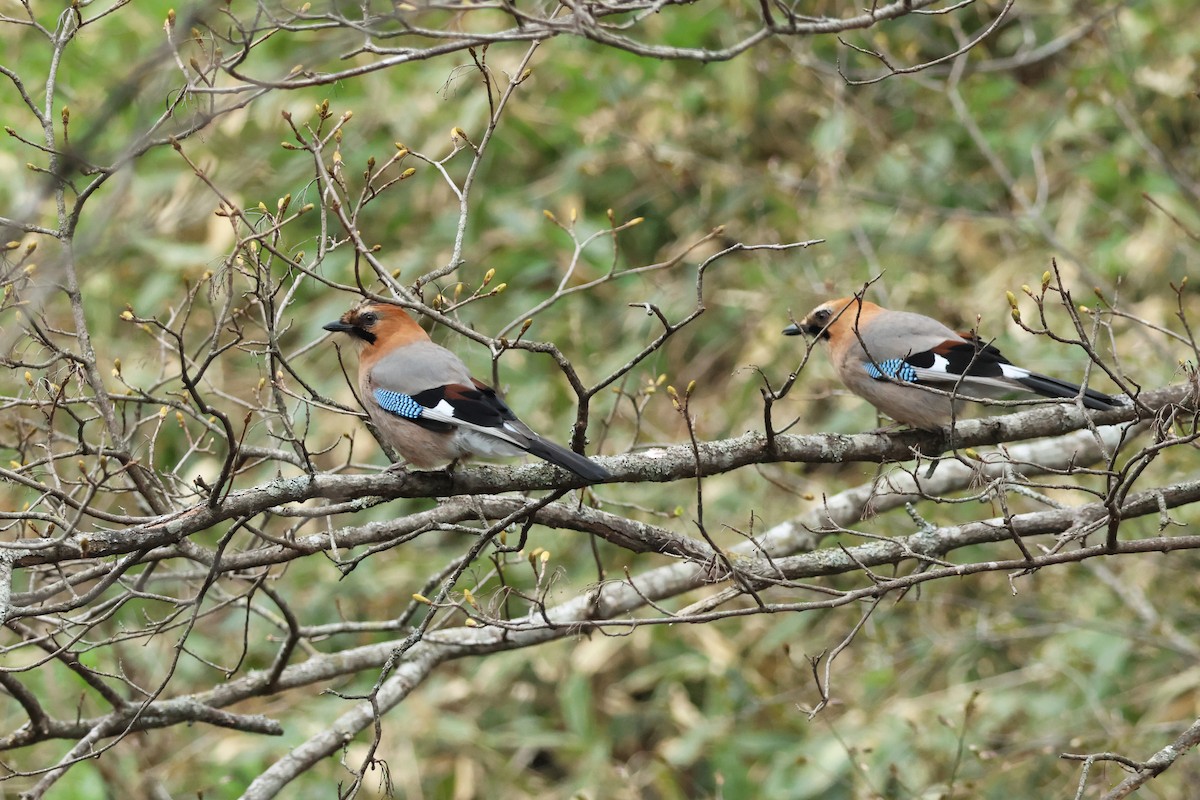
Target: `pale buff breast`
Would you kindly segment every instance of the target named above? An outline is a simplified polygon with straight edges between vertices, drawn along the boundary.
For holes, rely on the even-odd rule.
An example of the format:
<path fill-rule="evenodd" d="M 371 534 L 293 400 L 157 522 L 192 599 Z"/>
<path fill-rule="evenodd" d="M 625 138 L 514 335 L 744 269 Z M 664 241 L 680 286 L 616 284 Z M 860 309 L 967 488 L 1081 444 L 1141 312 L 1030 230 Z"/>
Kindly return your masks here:
<path fill-rule="evenodd" d="M 428 430 L 414 423 L 381 410 L 370 409 L 369 413 L 382 438 L 400 454 L 409 464 L 422 469 L 430 469 L 444 466 L 465 454 L 456 445 L 455 431 L 444 432 Z"/>
<path fill-rule="evenodd" d="M 836 364 L 839 375 L 847 387 L 855 394 L 865 399 L 887 416 L 903 424 L 926 430 L 936 430 L 950 424 L 956 405 L 948 397 L 919 388 L 872 378 L 866 372 L 861 361 L 856 359 Z M 961 401 L 957 405 L 961 409 Z"/>
<path fill-rule="evenodd" d="M 374 387 L 368 372 L 360 375 L 359 393 L 367 407 L 368 413 L 384 441 L 396 450 L 407 463 L 422 469 L 430 469 L 443 466 L 461 457 L 463 453 L 456 447 L 454 431 L 438 431 L 430 430 L 379 408 L 372 399 Z"/>

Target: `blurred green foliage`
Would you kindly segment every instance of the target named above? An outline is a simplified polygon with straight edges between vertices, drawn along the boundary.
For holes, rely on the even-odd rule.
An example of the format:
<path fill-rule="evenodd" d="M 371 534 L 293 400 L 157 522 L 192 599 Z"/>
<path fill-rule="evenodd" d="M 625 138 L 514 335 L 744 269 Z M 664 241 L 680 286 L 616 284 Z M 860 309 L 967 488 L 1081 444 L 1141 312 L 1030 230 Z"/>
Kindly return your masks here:
<path fill-rule="evenodd" d="M 1133 3 L 1102 11 L 1062 0 L 1026 10 L 970 55 L 960 75 L 951 64 L 858 87 L 843 80 L 881 75 L 880 63 L 827 37 L 771 40 L 726 64 L 660 61 L 566 39 L 545 42 L 497 131 L 477 180 L 462 269 L 426 293 L 478 286 L 490 268 L 509 290 L 461 313 L 478 330 L 491 334 L 554 290 L 573 245 L 542 213 L 547 209 L 585 234 L 640 216 L 643 224 L 585 250 L 577 280 L 669 259 L 719 225 L 725 232 L 670 270 L 621 279 L 567 299 L 536 319 L 529 337 L 555 342 L 591 381 L 616 368 L 658 333 L 656 320 L 628 304 L 652 302 L 674 319 L 692 307 L 696 264 L 724 244 L 826 240 L 810 250 L 737 254 L 709 272 L 703 317 L 622 382 L 627 395 L 656 382 L 697 386 L 691 407 L 704 440 L 762 429 L 759 368 L 778 386 L 802 358 L 778 330 L 821 300 L 850 293 L 875 276 L 874 299 L 981 329 L 1007 352 L 1050 372 L 1077 375 L 1084 355 L 1023 335 L 1009 323 L 1004 291 L 1036 283 L 1055 257 L 1084 303 L 1098 285 L 1132 315 L 1177 329 L 1171 289 L 1197 263 L 1200 10 L 1193 2 Z M 931 586 L 880 608 L 833 667 L 833 704 L 810 722 L 803 710 L 818 700 L 807 658 L 835 646 L 857 622 L 859 609 L 639 629 L 624 636 L 594 635 L 444 666 L 385 721 L 380 751 L 399 796 L 414 798 L 991 798 L 1071 796 L 1079 770 L 1058 753 L 1109 750 L 1146 758 L 1198 714 L 1197 663 L 1174 638 L 1198 645 L 1196 555 L 1178 554 L 1075 566 L 1020 579 L 1015 597 L 1003 574 Z M 437 158 L 449 152 L 452 126 L 478 138 L 489 110 L 478 72 L 461 53 L 366 75 L 331 86 L 267 94 L 183 143 L 184 150 L 237 205 L 321 202 L 307 154 L 278 146 L 291 137 L 280 112 L 308 121 L 319 102 L 353 115 L 340 146 L 352 183 L 369 158 L 388 159 L 398 142 Z M 168 146 L 140 156 L 96 193 L 80 220 L 76 250 L 100 359 L 120 358 L 132 384 L 162 356 L 117 318 L 127 303 L 142 315 L 168 314 L 185 286 L 220 266 L 232 243 L 228 225 L 213 215 L 217 199 Z M 304 721 L 277 740 L 202 727 L 132 735 L 102 759 L 75 767 L 58 786 L 63 798 L 150 797 L 156 785 L 176 796 L 234 797 L 256 773 L 347 708 L 334 694 L 286 693 L 237 710 L 271 715 L 301 707 Z M 122 9 L 68 51 L 57 92 L 84 151 L 109 160 L 158 112 L 177 78 L 156 54 L 168 3 L 150 2 Z M 312 558 L 279 570 L 275 583 L 307 624 L 393 617 L 432 570 L 465 543 L 450 533 L 365 560 L 349 577 Z M 706 480 L 706 517 L 722 543 L 793 517 L 841 488 L 871 479 L 872 465 L 761 467 Z M 460 209 L 437 172 L 417 163 L 418 173 L 369 209 L 360 228 L 405 281 L 447 261 Z M 573 402 L 549 358 L 509 350 L 498 369 L 510 402 L 530 424 L 559 440 L 567 437 Z M 954 26 L 981 30 L 997 5 L 981 4 L 953 23 L 928 15 L 844 36 L 907 65 L 960 47 Z M 874 428 L 872 409 L 835 389 L 831 369 L 816 358 L 776 415 L 801 418 L 793 432 Z M 604 394 L 592 419 L 616 415 L 602 451 L 686 440 L 686 430 L 661 389 L 650 396 L 636 441 L 628 397 Z M 260 619 L 230 616 L 198 625 L 176 680 L 212 681 L 231 664 L 229 642 L 273 634 Z M 1144 387 L 1169 384 L 1188 352 L 1131 322 L 1115 321 L 1116 359 Z M 750 10 L 728 6 L 665 10 L 643 35 L 676 46 L 717 46 Z M 686 483 L 601 490 L 601 502 L 694 533 L 694 488 Z M 335 69 L 347 39 L 312 34 L 279 37 L 255 53 L 251 72 L 280 77 L 294 64 Z M 356 299 L 306 282 L 288 308 L 290 347 L 305 345 Z M 550 549 L 564 597 L 596 577 L 592 554 L 568 533 L 534 529 L 529 545 Z M 42 154 L 12 139 L 0 155 L 0 207 L 13 208 L 38 187 Z M 45 74 L 48 49 L 31 30 L 2 25 L 6 62 L 30 77 Z M 326 393 L 350 401 L 328 344 L 296 360 Z M 1144 789 L 1144 797 L 1187 798 L 1200 782 L 1193 756 Z M 1100 22 L 1060 52 L 1021 67 L 977 71 L 1089 23 Z M 298 782 L 291 797 L 322 796 L 349 774 L 333 759 Z M 28 140 L 41 135 L 9 85 L 3 87 L 0 118 Z M 266 367 L 248 353 L 217 378 L 228 389 L 249 391 Z M 327 447 L 358 423 L 316 410 L 313 441 Z M 314 253 L 320 233 L 315 215 L 288 226 L 287 247 Z M 498 81 L 517 64 L 525 46 L 504 44 L 485 54 Z M 434 332 L 485 376 L 488 354 L 457 336 Z M 46 744 L 5 757 L 10 766 L 52 763 L 61 748 Z M 64 671 L 47 670 L 40 692 L 60 697 L 80 692 Z M 331 279 L 352 282 L 349 250 L 334 252 L 321 267 Z M 946 523 L 979 517 L 980 508 L 943 505 L 927 513 Z M 363 513 L 363 520 L 408 513 L 434 501 L 401 501 Z M 169 611 L 149 600 L 122 608 L 132 624 Z M 618 577 L 632 554 L 599 546 L 599 562 Z M 152 674 L 153 655 L 127 649 L 120 668 Z M 1161 483 L 1192 470 L 1175 455 L 1152 468 Z M 157 456 L 167 463 L 183 456 L 188 442 L 174 429 Z M 1162 617 L 1149 626 L 1127 599 L 1135 589 Z M 328 687 L 350 695 L 370 690 L 372 675 Z M 354 458 L 383 464 L 360 430 Z M 65 319 L 66 303 L 50 295 L 47 312 Z M 1154 533 L 1149 521 L 1127 525 L 1128 536 Z M 215 466 L 197 459 L 186 470 L 205 474 Z M 5 706 L 5 729 L 21 711 Z M 466 158 L 447 166 L 460 179 Z"/>

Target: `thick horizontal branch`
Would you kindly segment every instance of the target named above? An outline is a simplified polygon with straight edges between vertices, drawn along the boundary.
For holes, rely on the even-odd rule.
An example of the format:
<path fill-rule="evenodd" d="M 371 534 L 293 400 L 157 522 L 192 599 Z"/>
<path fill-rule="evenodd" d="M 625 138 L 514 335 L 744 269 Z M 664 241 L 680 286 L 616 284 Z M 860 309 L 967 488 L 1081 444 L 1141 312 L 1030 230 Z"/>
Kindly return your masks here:
<path fill-rule="evenodd" d="M 249 518 L 280 505 L 317 500 L 345 501 L 367 497 L 398 498 L 426 498 L 584 487 L 585 480 L 552 466 L 540 463 L 513 467 L 480 466 L 448 472 L 389 472 L 367 475 L 316 474 L 277 479 L 261 486 L 233 492 L 213 508 L 205 504 L 121 530 L 104 530 L 75 534 L 50 547 L 43 546 L 12 558 L 17 567 L 115 555 L 173 545 L 188 536 L 234 518 Z M 950 444 L 945 433 L 906 431 L 897 433 L 778 435 L 769 441 L 762 433 L 749 433 L 737 438 L 701 443 L 696 452 L 686 444 L 597 459 L 614 474 L 610 482 L 667 482 L 724 473 L 750 465 L 783 462 L 807 463 L 896 462 L 912 459 L 914 452 L 941 453 Z M 1147 416 L 1132 405 L 1105 412 L 1087 412 L 1068 404 L 1055 404 L 1009 415 L 962 421 L 956 426 L 954 446 L 962 449 L 1067 433 L 1091 425 L 1110 425 L 1139 419 Z M 1171 405 L 1196 406 L 1195 387 L 1179 384 L 1142 395 L 1140 402 L 1154 414 Z"/>
<path fill-rule="evenodd" d="M 321 552 L 346 550 L 386 542 L 393 546 L 402 544 L 422 533 L 452 525 L 476 522 L 481 518 L 500 519 L 519 512 L 530 503 L 520 498 L 484 496 L 448 502 L 432 509 L 395 519 L 365 523 L 296 537 L 283 543 L 223 554 L 219 566 L 219 575 L 279 564 Z M 657 552 L 705 562 L 716 555 L 706 543 L 667 529 L 587 507 L 557 503 L 552 503 L 529 514 L 536 523 L 553 528 L 566 528 L 593 534 L 631 552 Z M 7 620 L 46 614 L 46 609 L 40 603 L 64 590 L 65 583 L 55 583 L 30 592 L 12 594 Z M 154 549 L 139 559 L 138 564 L 179 558 L 178 548 L 168 545 Z M 73 581 L 92 580 L 111 571 L 111 564 L 105 560 L 84 574 L 71 576 Z"/>
<path fill-rule="evenodd" d="M 282 725 L 277 721 L 261 715 L 246 715 L 231 713 L 200 702 L 191 697 L 153 702 L 145 707 L 132 705 L 98 719 L 82 720 L 77 718 L 67 721 L 42 719 L 40 726 L 26 726 L 8 736 L 0 738 L 0 750 L 14 749 L 49 739 L 80 739 L 98 730 L 100 739 L 131 731 L 140 731 L 199 722 L 245 732 L 277 736 L 283 733 Z"/>
<path fill-rule="evenodd" d="M 515 26 L 492 32 L 471 32 L 419 26 L 411 19 L 404 20 L 403 32 L 407 38 L 428 40 L 427 46 L 385 47 L 375 43 L 396 35 L 389 29 L 352 25 L 367 36 L 370 45 L 355 53 L 376 55 L 377 59 L 342 70 L 319 72 L 301 70 L 298 76 L 273 79 L 258 78 L 242 70 L 242 58 L 224 70 L 235 83 L 231 86 L 190 86 L 194 94 L 226 94 L 246 91 L 248 86 L 263 89 L 295 89 L 333 84 L 382 70 L 504 42 L 542 42 L 562 36 L 588 39 L 603 45 L 650 58 L 699 61 L 707 63 L 731 60 L 771 37 L 797 37 L 823 35 L 871 28 L 883 22 L 899 19 L 934 4 L 937 0 L 897 0 L 848 17 L 788 15 L 784 20 L 767 19 L 721 48 L 671 46 L 635 39 L 620 32 L 630 27 L 604 23 L 607 17 L 661 11 L 665 6 L 689 4 L 689 0 L 671 0 L 667 2 L 631 2 L 614 4 L 590 2 L 571 4 L 569 12 L 544 16 L 507 6 L 509 12 L 520 16 Z M 351 28 L 349 21 L 331 15 L 317 25 Z M 486 10 L 486 6 L 464 3 L 461 12 Z"/>
<path fill-rule="evenodd" d="M 870 506 L 876 514 L 930 496 L 950 494 L 982 479 L 995 479 L 1009 474 L 1012 464 L 1022 464 L 1021 473 L 1026 476 L 1087 466 L 1107 457 L 1127 433 L 1119 426 L 1099 428 L 1098 435 L 1086 430 L 1008 448 L 1006 455 L 993 454 L 969 465 L 955 460 L 941 465 L 934 476 L 919 477 L 913 470 L 892 470 L 880 480 L 825 498 L 821 519 L 815 523 L 809 515 L 778 524 L 756 539 L 752 555 L 772 557 L 809 549 L 812 527 L 853 525 Z M 398 546 L 423 533 L 452 525 L 508 517 L 528 502 L 516 497 L 472 496 L 441 504 L 436 508 L 389 520 L 376 521 L 298 536 L 286 542 L 224 554 L 218 569 L 223 574 L 289 562 L 318 552 L 335 552 L 382 543 Z M 532 513 L 533 521 L 544 526 L 583 531 L 634 552 L 657 552 L 686 558 L 696 563 L 711 564 L 716 554 L 706 542 L 660 527 L 574 504 L 552 503 Z M 45 601 L 68 588 L 64 580 L 12 595 L 8 619 L 46 614 Z M 71 585 L 94 580 L 112 572 L 112 564 L 100 559 L 90 568 L 70 575 Z M 172 544 L 141 553 L 140 564 L 179 557 L 178 548 Z M 752 574 L 764 574 L 746 565 Z"/>

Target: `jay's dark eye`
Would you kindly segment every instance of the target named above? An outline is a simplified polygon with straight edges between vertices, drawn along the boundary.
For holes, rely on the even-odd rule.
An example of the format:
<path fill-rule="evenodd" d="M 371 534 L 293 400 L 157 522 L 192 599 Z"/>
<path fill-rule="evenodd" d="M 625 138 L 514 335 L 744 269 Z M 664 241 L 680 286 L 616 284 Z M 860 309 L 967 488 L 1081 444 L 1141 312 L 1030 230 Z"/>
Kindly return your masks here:
<path fill-rule="evenodd" d="M 830 318 L 830 311 L 822 309 L 815 312 L 814 316 L 818 322 L 823 323 Z"/>
<path fill-rule="evenodd" d="M 379 319 L 378 314 L 374 312 L 366 312 L 359 315 L 358 318 L 360 325 L 367 327 L 373 326 Z"/>

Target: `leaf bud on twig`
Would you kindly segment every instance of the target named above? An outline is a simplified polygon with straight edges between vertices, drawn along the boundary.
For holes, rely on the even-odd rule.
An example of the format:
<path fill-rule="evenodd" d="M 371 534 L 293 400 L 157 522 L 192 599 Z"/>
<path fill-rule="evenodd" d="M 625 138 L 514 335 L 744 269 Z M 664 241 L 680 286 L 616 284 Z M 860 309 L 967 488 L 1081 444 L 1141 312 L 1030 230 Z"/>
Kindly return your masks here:
<path fill-rule="evenodd" d="M 1017 300 L 1014 294 L 1010 291 L 1006 291 L 1006 298 L 1010 306 L 1012 319 L 1019 324 L 1021 320 L 1021 315 L 1017 304 Z"/>

